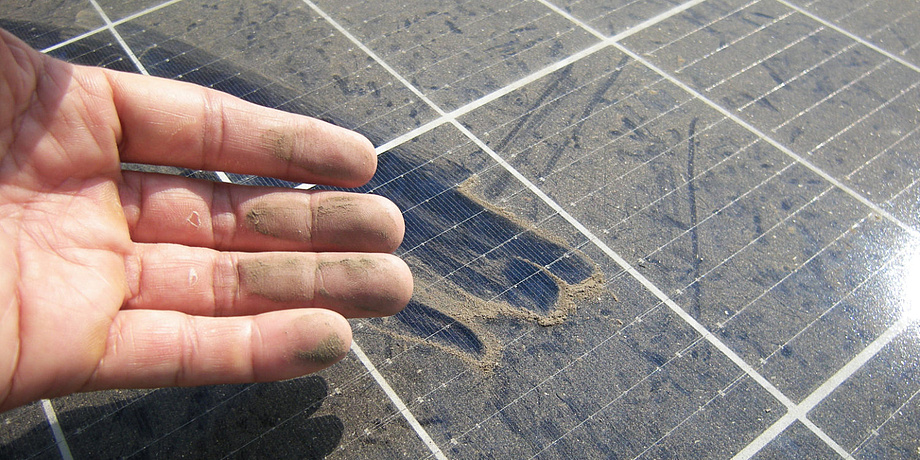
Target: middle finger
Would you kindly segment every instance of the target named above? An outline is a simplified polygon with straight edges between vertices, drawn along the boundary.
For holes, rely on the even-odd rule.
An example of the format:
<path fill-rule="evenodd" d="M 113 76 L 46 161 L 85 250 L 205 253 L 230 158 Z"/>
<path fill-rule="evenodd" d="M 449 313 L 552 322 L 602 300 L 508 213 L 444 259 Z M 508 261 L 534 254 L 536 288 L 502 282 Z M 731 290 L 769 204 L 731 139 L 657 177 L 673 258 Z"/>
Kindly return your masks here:
<path fill-rule="evenodd" d="M 276 310 L 296 308 L 327 308 L 348 317 L 388 316 L 399 312 L 408 302 L 413 290 L 412 276 L 407 266 L 401 259 L 389 254 L 343 253 L 267 252 L 262 253 L 222 252 L 209 249 L 167 244 L 135 244 L 135 254 L 126 258 L 126 270 L 128 281 L 128 294 L 123 307 L 130 309 L 175 310 L 198 316 L 231 316 L 252 315 Z"/>

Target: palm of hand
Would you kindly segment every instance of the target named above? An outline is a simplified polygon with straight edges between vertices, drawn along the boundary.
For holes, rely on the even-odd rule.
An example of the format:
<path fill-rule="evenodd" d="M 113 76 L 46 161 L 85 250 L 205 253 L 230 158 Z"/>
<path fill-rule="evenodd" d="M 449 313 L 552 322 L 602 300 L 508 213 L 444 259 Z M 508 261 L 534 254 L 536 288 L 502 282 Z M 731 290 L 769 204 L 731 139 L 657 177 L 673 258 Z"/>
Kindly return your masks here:
<path fill-rule="evenodd" d="M 45 58 L 0 30 L 0 192 L 0 411 L 37 398 L 101 388 L 269 380 L 291 377 L 323 368 L 345 355 L 350 337 L 347 323 L 337 313 L 301 307 L 325 307 L 350 317 L 391 314 L 407 303 L 412 280 L 402 263 L 388 254 L 401 241 L 402 221 L 387 202 L 346 195 L 297 194 L 275 190 L 265 192 L 120 171 L 120 160 L 160 161 L 165 154 L 179 167 L 218 167 L 286 176 L 295 179 L 353 185 L 367 179 L 367 142 L 286 114 L 249 113 L 256 108 L 197 88 L 74 66 Z M 312 123 L 305 131 L 332 137 L 290 144 L 280 155 L 275 141 L 253 148 L 236 135 L 269 122 L 268 132 L 299 123 Z M 284 204 L 264 209 L 287 209 L 301 203 L 310 220 L 286 217 L 244 225 L 259 204 Z M 324 200 L 352 200 L 327 222 L 316 209 Z M 270 159 L 249 167 L 243 156 L 247 151 Z M 355 253 L 375 253 L 360 259 L 368 270 L 355 274 Z M 260 270 L 281 281 L 266 285 Z M 298 162 L 299 150 L 311 150 L 312 157 Z M 365 153 L 356 160 L 343 157 L 356 149 Z M 344 231 L 353 243 L 332 241 Z M 264 249 L 289 252 L 252 253 Z M 334 251 L 328 254 L 298 251 Z"/>
<path fill-rule="evenodd" d="M 3 307 L 0 379 L 13 382 L 8 391 L 15 394 L 21 386 L 44 386 L 39 391 L 51 393 L 75 389 L 61 387 L 60 377 L 79 373 L 85 383 L 102 356 L 111 324 L 128 294 L 124 260 L 132 251 L 132 244 L 118 195 L 119 162 L 114 130 L 105 120 L 113 115 L 112 107 L 100 106 L 97 100 L 83 98 L 72 85 L 66 72 L 51 73 L 40 79 L 42 62 L 19 49 L 10 49 L 20 55 L 17 63 L 3 62 L 5 86 L 0 104 L 7 108 L 2 137 L 8 143 L 0 161 L 0 219 L 0 264 L 7 268 L 0 283 L 1 297 L 10 300 Z M 75 131 L 67 122 L 95 119 L 101 122 Z M 10 82 L 23 82 L 26 87 L 14 88 Z"/>

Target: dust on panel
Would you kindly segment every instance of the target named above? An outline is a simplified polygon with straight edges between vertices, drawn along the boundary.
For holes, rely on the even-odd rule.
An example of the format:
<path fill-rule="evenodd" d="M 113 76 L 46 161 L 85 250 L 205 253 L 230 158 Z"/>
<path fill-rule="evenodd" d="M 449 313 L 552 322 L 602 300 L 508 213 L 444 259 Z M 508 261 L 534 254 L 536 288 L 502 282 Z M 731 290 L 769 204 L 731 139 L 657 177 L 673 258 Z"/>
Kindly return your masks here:
<path fill-rule="evenodd" d="M 900 317 L 897 297 L 889 300 L 890 279 L 900 272 L 911 242 L 906 233 L 760 139 L 614 50 L 606 49 L 489 105 L 462 119 L 494 149 L 703 324 L 793 399 L 802 399 Z"/>
<path fill-rule="evenodd" d="M 176 2 L 176 0 L 135 0 L 128 2 L 113 0 L 96 0 L 96 2 L 112 22 L 119 22 L 128 19 L 132 16 L 140 15 L 164 6 L 165 5 Z M 200 15 L 206 16 L 208 11 L 202 11 Z"/>
<path fill-rule="evenodd" d="M 567 362 L 570 354 L 623 325 L 628 317 L 605 284 L 606 274 L 618 272 L 567 227 L 546 207 L 527 194 L 504 196 L 489 191 L 512 179 L 497 164 L 452 126 L 445 125 L 381 156 L 376 178 L 362 190 L 385 195 L 395 201 L 403 210 L 408 229 L 400 254 L 411 266 L 416 276 L 416 295 L 406 310 L 392 318 L 364 321 L 356 330 L 356 336 L 386 378 L 442 448 L 460 449 L 459 440 L 451 441 L 503 403 Z M 572 332 L 574 317 L 582 312 L 600 320 L 578 332 Z"/>
<path fill-rule="evenodd" d="M 800 6 L 824 20 L 828 21 L 893 54 L 909 61 L 916 65 L 920 65 L 920 2 L 913 0 L 819 0 L 801 2 Z"/>
<path fill-rule="evenodd" d="M 897 337 L 810 412 L 808 417 L 845 449 L 857 458 L 914 458 L 920 451 L 918 436 L 920 380 L 920 361 L 917 344 L 920 339 L 916 324 Z M 916 302 L 912 314 L 916 318 Z"/>
<path fill-rule="evenodd" d="M 623 452 L 639 452 L 685 430 L 705 432 L 736 416 L 744 419 L 751 439 L 770 422 L 763 415 L 763 398 L 746 398 L 759 409 L 739 413 L 716 401 L 731 390 L 741 371 L 699 341 L 699 336 L 600 251 L 453 127 L 444 126 L 380 157 L 379 175 L 363 190 L 386 195 L 406 210 L 407 239 L 401 252 L 416 274 L 416 297 L 406 310 L 392 318 L 361 322 L 356 336 L 412 411 L 440 446 L 461 457 L 487 453 L 512 457 L 554 452 L 586 424 L 602 423 L 604 433 L 614 430 L 630 442 Z M 628 423 L 623 411 L 606 409 L 625 403 L 640 405 L 647 418 Z M 602 447 L 602 435 L 589 451 L 598 454 L 620 448 Z M 698 406 L 710 403 L 715 415 L 701 414 Z"/>
<path fill-rule="evenodd" d="M 920 122 L 920 72 L 895 61 L 831 28 L 777 2 L 766 0 L 747 2 L 738 0 L 730 2 L 706 2 L 663 22 L 659 31 L 638 34 L 628 39 L 626 44 L 718 104 L 731 111 L 895 216 L 916 228 L 913 203 L 920 200 L 916 187 L 920 176 L 916 152 Z"/>
<path fill-rule="evenodd" d="M 683 1 L 673 0 L 566 0 L 551 2 L 593 28 L 608 36 L 612 36 L 637 26 L 643 22 L 680 5 Z"/>
<path fill-rule="evenodd" d="M 273 3 L 183 1 L 125 23 L 117 28 L 150 74 L 192 82 L 224 91 L 262 105 L 321 118 L 363 133 L 377 143 L 383 143 L 433 118 L 431 110 L 321 18 L 315 15 L 303 2 L 290 0 Z"/>
<path fill-rule="evenodd" d="M 445 1 L 391 1 L 382 2 L 355 2 L 317 1 L 319 6 L 391 66 L 403 77 L 446 111 L 450 111 L 528 75 L 533 72 L 590 46 L 598 40 L 537 1 L 526 0 L 498 3 L 479 0 L 461 2 Z"/>

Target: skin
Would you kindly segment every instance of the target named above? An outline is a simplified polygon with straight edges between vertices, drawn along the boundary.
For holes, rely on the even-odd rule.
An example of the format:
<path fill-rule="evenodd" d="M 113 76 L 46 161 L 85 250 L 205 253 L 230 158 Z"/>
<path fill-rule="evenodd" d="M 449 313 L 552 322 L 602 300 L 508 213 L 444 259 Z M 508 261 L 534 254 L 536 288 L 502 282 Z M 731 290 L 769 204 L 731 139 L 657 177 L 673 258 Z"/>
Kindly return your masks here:
<path fill-rule="evenodd" d="M 351 331 L 346 317 L 393 315 L 405 306 L 412 293 L 412 276 L 404 262 L 390 254 L 401 242 L 405 227 L 398 209 L 384 198 L 335 192 L 313 192 L 245 187 L 120 170 L 121 161 L 217 170 L 348 187 L 364 184 L 373 174 L 377 164 L 372 145 L 359 135 L 317 120 L 262 108 L 194 85 L 67 64 L 38 53 L 0 29 L 0 222 L 0 411 L 38 399 L 97 389 L 269 381 L 295 377 L 323 369 L 345 356 L 351 343 Z"/>

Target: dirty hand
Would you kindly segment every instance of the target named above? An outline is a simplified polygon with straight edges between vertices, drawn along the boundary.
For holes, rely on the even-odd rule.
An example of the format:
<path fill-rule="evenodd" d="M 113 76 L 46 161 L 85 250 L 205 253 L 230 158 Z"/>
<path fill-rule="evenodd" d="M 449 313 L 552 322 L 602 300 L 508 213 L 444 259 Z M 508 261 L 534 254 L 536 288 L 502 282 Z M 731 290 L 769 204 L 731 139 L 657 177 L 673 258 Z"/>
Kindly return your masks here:
<path fill-rule="evenodd" d="M 214 91 L 183 83 L 66 64 L 38 53 L 0 29 L 0 308 L 0 411 L 37 399 L 94 389 L 264 381 L 291 378 L 325 368 L 346 355 L 352 336 L 346 317 L 390 315 L 404 307 L 412 292 L 412 277 L 404 263 L 390 254 L 402 241 L 404 226 L 399 210 L 387 200 L 369 195 L 243 187 L 171 176 L 122 171 L 120 161 L 228 171 L 340 186 L 358 186 L 371 178 L 377 165 L 372 146 L 364 137 L 319 121 L 262 108 Z"/>

